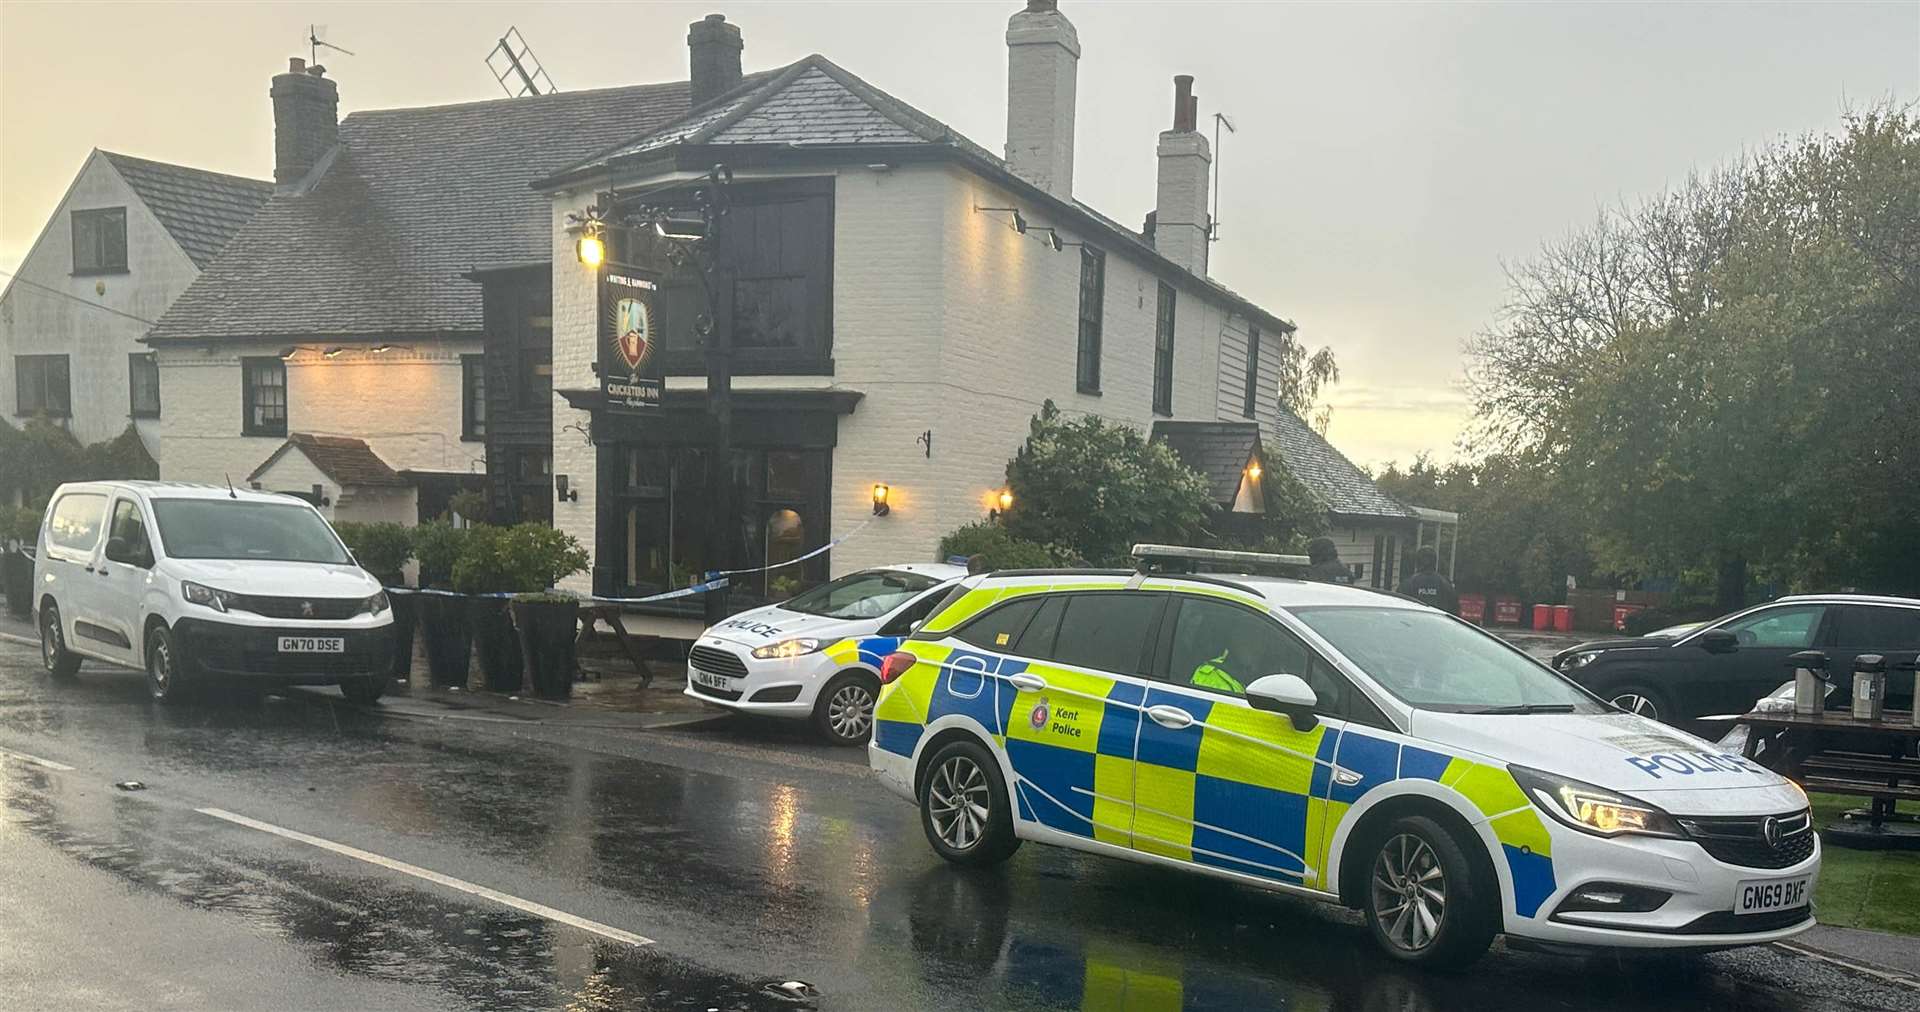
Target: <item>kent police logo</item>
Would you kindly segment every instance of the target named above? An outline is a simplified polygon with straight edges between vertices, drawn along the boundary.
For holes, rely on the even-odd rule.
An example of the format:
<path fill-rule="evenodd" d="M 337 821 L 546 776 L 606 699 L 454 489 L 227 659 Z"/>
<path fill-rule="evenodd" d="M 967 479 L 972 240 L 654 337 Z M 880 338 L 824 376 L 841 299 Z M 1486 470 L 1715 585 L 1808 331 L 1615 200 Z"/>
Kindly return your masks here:
<path fill-rule="evenodd" d="M 1050 713 L 1049 702 L 1043 697 L 1035 706 L 1030 715 L 1030 726 L 1037 730 L 1045 728 L 1048 723 Z"/>

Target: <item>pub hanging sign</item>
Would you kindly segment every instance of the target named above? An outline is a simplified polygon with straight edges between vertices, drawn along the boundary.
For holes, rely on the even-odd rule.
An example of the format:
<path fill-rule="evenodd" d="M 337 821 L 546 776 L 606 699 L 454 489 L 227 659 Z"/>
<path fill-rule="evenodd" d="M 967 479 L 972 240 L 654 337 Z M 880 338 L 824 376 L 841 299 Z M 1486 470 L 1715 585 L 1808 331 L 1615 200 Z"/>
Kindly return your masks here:
<path fill-rule="evenodd" d="M 609 263 L 602 270 L 599 291 L 600 330 L 599 347 L 599 371 L 603 408 L 615 414 L 643 414 L 658 410 L 661 404 L 661 384 L 658 364 L 659 344 L 663 336 L 656 275 L 631 266 Z"/>

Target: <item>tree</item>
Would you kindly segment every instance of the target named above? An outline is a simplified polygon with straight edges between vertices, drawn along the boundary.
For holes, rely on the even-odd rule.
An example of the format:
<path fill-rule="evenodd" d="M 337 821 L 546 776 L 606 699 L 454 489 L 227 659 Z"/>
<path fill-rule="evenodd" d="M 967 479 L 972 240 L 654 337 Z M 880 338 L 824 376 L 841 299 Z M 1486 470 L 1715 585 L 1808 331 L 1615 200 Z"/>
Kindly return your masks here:
<path fill-rule="evenodd" d="M 1423 453 L 1405 471 L 1390 463 L 1375 480 L 1384 491 L 1409 504 L 1459 513 L 1454 581 L 1463 590 L 1488 593 L 1516 593 L 1528 601 L 1561 601 L 1567 575 L 1585 581 L 1598 574 L 1588 546 L 1589 527 L 1576 499 L 1565 490 L 1552 468 L 1537 458 L 1494 455 L 1473 463 L 1457 462 L 1440 469 Z"/>
<path fill-rule="evenodd" d="M 1165 444 L 1150 443 L 1139 430 L 1090 415 L 1069 419 L 1049 400 L 1031 420 L 1029 438 L 1007 466 L 1006 477 L 1015 502 L 1005 517 L 1006 531 L 1014 538 L 1044 545 L 1057 557 L 1104 566 L 1127 565 L 1132 544 L 1143 541 L 1193 543 L 1203 536 L 1212 505 L 1206 480 L 1181 462 Z"/>

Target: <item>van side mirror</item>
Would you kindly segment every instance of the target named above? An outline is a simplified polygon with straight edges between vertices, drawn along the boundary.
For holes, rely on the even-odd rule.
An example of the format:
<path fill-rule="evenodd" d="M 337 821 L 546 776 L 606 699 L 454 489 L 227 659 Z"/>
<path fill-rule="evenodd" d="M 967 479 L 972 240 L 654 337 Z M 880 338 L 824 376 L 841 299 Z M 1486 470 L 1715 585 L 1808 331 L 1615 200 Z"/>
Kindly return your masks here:
<path fill-rule="evenodd" d="M 1699 646 L 1711 653 L 1726 653 L 1738 650 L 1739 642 L 1735 633 L 1724 630 L 1711 630 L 1701 634 L 1697 641 Z"/>
<path fill-rule="evenodd" d="M 1317 725 L 1317 716 L 1313 713 L 1318 700 L 1312 688 L 1299 676 L 1284 673 L 1261 676 L 1245 687 L 1245 693 L 1250 706 L 1257 710 L 1284 714 L 1290 718 L 1295 729 L 1299 731 L 1308 730 Z"/>

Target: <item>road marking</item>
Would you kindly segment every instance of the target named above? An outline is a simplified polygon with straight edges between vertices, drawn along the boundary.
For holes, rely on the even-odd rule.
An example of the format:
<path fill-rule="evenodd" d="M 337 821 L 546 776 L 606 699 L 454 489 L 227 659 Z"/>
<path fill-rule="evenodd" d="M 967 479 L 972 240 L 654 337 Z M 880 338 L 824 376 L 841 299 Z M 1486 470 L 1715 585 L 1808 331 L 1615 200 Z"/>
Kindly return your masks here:
<path fill-rule="evenodd" d="M 0 749 L 0 756 L 12 758 L 51 770 L 65 772 L 73 771 L 74 767 L 65 764 L 15 751 Z"/>
<path fill-rule="evenodd" d="M 37 647 L 41 645 L 38 640 L 10 633 L 0 632 L 0 640 L 19 644 L 24 646 Z"/>
<path fill-rule="evenodd" d="M 1912 985 L 1917 979 L 1899 971 L 1888 972 L 1876 968 L 1840 958 L 1788 941 L 1777 941 L 1772 944 L 1776 947 L 1799 955 L 1845 968 L 1895 984 Z"/>
<path fill-rule="evenodd" d="M 652 939 L 417 866 L 352 847 L 215 808 L 198 808 L 201 814 L 313 846 L 486 899 L 514 909 L 637 947 L 655 944 Z"/>

